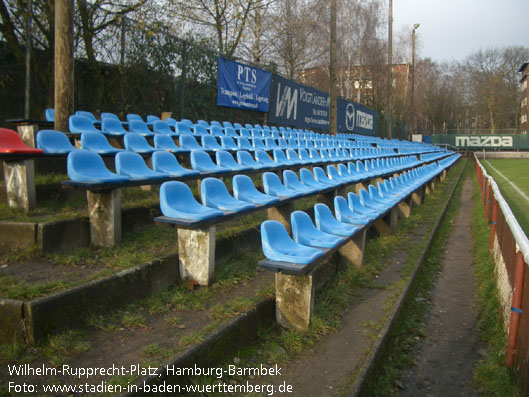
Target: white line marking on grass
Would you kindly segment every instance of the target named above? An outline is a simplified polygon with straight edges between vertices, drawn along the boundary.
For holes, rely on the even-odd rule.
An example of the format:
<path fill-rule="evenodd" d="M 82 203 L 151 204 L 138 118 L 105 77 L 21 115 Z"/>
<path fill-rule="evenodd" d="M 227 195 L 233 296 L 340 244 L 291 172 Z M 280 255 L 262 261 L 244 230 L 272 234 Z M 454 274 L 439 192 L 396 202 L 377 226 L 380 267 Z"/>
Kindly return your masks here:
<path fill-rule="evenodd" d="M 529 197 L 511 181 L 506 177 L 498 170 L 487 160 L 484 161 L 490 166 L 490 168 L 493 170 L 499 175 L 512 186 L 515 190 L 517 192 L 527 201 L 529 202 Z"/>

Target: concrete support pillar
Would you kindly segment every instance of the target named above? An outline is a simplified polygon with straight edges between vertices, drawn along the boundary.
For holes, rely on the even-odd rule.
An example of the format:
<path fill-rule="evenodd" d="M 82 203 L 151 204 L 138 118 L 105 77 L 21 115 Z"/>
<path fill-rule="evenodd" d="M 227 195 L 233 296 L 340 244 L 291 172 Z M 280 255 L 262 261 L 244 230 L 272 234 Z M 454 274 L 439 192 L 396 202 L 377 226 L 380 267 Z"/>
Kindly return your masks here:
<path fill-rule="evenodd" d="M 121 189 L 115 189 L 92 192 L 87 190 L 87 197 L 89 217 L 91 241 L 92 245 L 98 246 L 113 247 L 117 245 L 121 242 Z"/>
<path fill-rule="evenodd" d="M 411 211 L 412 203 L 411 197 L 409 197 L 404 200 L 400 202 L 399 201 L 398 207 L 399 215 L 402 217 L 407 218 L 411 215 Z"/>
<path fill-rule="evenodd" d="M 17 131 L 23 142 L 28 146 L 32 148 L 36 148 L 37 147 L 36 142 L 36 135 L 39 129 L 39 128 L 37 124 L 30 124 L 26 125 L 21 125 L 17 126 Z"/>
<path fill-rule="evenodd" d="M 425 188 L 421 187 L 412 193 L 412 201 L 415 206 L 418 206 L 422 204 L 423 200 L 423 195 L 424 189 Z"/>
<path fill-rule="evenodd" d="M 298 276 L 286 275 L 280 273 L 276 273 L 275 284 L 276 282 L 276 320 L 282 326 L 288 328 L 294 328 L 300 330 L 304 330 L 308 329 L 314 305 L 314 295 L 315 291 L 312 274 Z"/>
<path fill-rule="evenodd" d="M 347 243 L 340 248 L 337 253 L 339 262 L 346 265 L 352 265 L 356 267 L 361 267 L 362 265 L 366 239 L 367 229 L 363 228 L 361 231 L 357 232 L 355 236 Z"/>
<path fill-rule="evenodd" d="M 208 286 L 213 282 L 215 265 L 215 245 L 216 227 L 213 225 L 206 229 L 191 230 L 183 229 L 178 229 L 178 249 L 180 276 L 182 280 L 189 279 L 196 281 L 199 285 Z"/>
<path fill-rule="evenodd" d="M 35 183 L 34 160 L 17 160 L 13 161 L 4 161 L 3 165 L 8 205 L 13 208 L 19 208 L 25 211 L 30 211 L 36 207 L 36 194 Z"/>
<path fill-rule="evenodd" d="M 442 181 L 446 178 L 447 172 L 446 168 L 441 174 L 440 179 Z"/>
<path fill-rule="evenodd" d="M 362 188 L 363 189 L 367 191 L 368 189 L 367 185 L 364 183 L 357 183 L 355 188 L 356 194 L 359 194 L 359 192 Z"/>
<path fill-rule="evenodd" d="M 337 190 L 335 189 L 328 192 L 319 194 L 317 195 L 317 199 L 318 203 L 322 203 L 328 206 L 333 212 L 334 208 L 334 198 L 337 194 Z"/>
<path fill-rule="evenodd" d="M 343 187 L 338 187 L 335 192 L 335 196 L 339 196 L 338 195 L 343 197 L 347 197 L 347 187 L 345 186 L 341 186 Z"/>
<path fill-rule="evenodd" d="M 271 207 L 267 209 L 267 216 L 269 220 L 275 220 L 280 222 L 284 226 L 286 230 L 290 233 L 291 229 L 290 222 L 290 215 L 294 209 L 294 203 L 295 202 L 291 201 L 284 204 L 275 207 Z"/>
<path fill-rule="evenodd" d="M 379 218 L 374 222 L 374 226 L 380 236 L 384 236 L 390 234 L 390 223 L 389 225 L 386 219 L 387 219 L 389 215 L 384 216 L 386 217 L 380 218 Z"/>

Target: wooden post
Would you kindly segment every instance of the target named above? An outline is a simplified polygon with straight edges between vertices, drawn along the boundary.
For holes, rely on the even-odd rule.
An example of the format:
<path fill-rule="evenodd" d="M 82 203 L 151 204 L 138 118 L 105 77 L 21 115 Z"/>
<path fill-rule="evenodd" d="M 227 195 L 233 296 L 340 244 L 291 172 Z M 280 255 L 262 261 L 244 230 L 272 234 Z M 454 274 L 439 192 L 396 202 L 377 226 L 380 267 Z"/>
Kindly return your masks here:
<path fill-rule="evenodd" d="M 74 5 L 72 0 L 55 0 L 55 90 L 54 94 L 55 122 L 55 129 L 59 131 L 68 132 L 68 119 L 74 110 L 74 83 L 73 30 Z"/>

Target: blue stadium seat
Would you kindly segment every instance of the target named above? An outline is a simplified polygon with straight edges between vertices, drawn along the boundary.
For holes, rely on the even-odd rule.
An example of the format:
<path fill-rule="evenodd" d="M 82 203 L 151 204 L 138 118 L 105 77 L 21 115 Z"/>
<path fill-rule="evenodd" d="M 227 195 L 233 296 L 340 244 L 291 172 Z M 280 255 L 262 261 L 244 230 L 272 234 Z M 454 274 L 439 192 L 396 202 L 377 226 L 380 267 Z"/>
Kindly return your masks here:
<path fill-rule="evenodd" d="M 295 211 L 290 214 L 292 234 L 294 241 L 305 246 L 330 249 L 333 248 L 344 240 L 344 238 L 339 236 L 323 232 L 317 229 L 314 225 L 310 217 L 307 213 L 300 211 Z"/>
<path fill-rule="evenodd" d="M 332 214 L 331 210 L 326 205 L 321 203 L 317 203 L 314 207 L 314 214 L 317 228 L 321 231 L 326 233 L 333 234 L 346 237 L 353 235 L 359 228 L 349 224 L 337 221 Z"/>
<path fill-rule="evenodd" d="M 274 149 L 273 152 L 274 161 L 280 164 L 281 165 L 297 165 L 301 163 L 301 160 L 295 161 L 288 160 L 283 151 L 278 149 Z"/>
<path fill-rule="evenodd" d="M 356 181 L 360 179 L 359 177 L 353 174 L 351 174 L 349 170 L 345 164 L 338 164 L 338 171 L 341 176 L 345 178 L 349 181 Z"/>
<path fill-rule="evenodd" d="M 263 139 L 258 138 L 254 138 L 253 140 L 252 138 L 252 143 L 254 150 L 266 150 L 268 149 L 265 144 Z"/>
<path fill-rule="evenodd" d="M 224 128 L 229 127 L 229 128 L 233 128 L 233 126 L 231 122 L 227 121 L 223 121 L 222 124 Z"/>
<path fill-rule="evenodd" d="M 223 149 L 218 143 L 215 137 L 214 137 L 210 135 L 206 135 L 201 137 L 202 147 L 206 150 L 215 150 L 213 151 L 223 150 Z"/>
<path fill-rule="evenodd" d="M 196 201 L 188 185 L 182 182 L 174 181 L 162 183 L 160 190 L 160 208 L 163 215 L 172 218 L 198 221 L 218 217 L 223 215 L 223 212 L 221 211 L 206 207 Z"/>
<path fill-rule="evenodd" d="M 220 139 L 221 143 L 221 147 L 226 150 L 238 150 L 238 147 L 234 140 L 230 137 L 221 137 Z"/>
<path fill-rule="evenodd" d="M 306 169 L 307 168 L 304 168 L 300 169 L 300 181 L 305 185 L 311 188 L 319 190 L 324 190 L 330 187 L 330 185 L 328 184 L 321 183 L 315 180 L 313 175 L 310 170 Z"/>
<path fill-rule="evenodd" d="M 280 167 L 283 165 L 279 163 L 278 163 L 270 158 L 268 154 L 265 151 L 261 150 L 257 150 L 256 152 L 255 150 L 256 161 L 261 164 L 265 165 L 268 167 Z"/>
<path fill-rule="evenodd" d="M 89 119 L 92 123 L 97 122 L 98 122 L 97 118 L 95 117 L 93 113 L 88 111 L 83 111 L 79 110 L 75 112 L 75 115 L 85 117 Z"/>
<path fill-rule="evenodd" d="M 307 163 L 315 163 L 319 162 L 319 160 L 311 158 L 307 150 L 305 149 L 299 149 L 298 152 L 298 154 L 301 160 Z M 288 154 L 288 149 L 287 151 L 287 156 Z"/>
<path fill-rule="evenodd" d="M 179 121 L 181 122 L 177 122 L 176 127 L 176 132 L 180 135 L 184 136 L 185 135 L 193 135 L 193 133 L 191 129 L 192 127 L 187 123 L 183 122 Z"/>
<path fill-rule="evenodd" d="M 122 136 L 128 132 L 123 128 L 121 121 L 115 119 L 109 116 L 106 116 L 102 118 L 101 128 L 102 132 L 106 135 L 117 136 Z"/>
<path fill-rule="evenodd" d="M 262 131 L 261 129 L 252 128 L 250 131 L 251 134 L 253 138 L 259 138 L 259 139 L 263 138 Z"/>
<path fill-rule="evenodd" d="M 76 149 L 70 142 L 68 137 L 64 133 L 54 130 L 41 130 L 37 132 L 36 140 L 37 138 L 37 148 L 42 149 L 44 153 L 51 154 L 66 154 Z"/>
<path fill-rule="evenodd" d="M 247 128 L 242 128 L 238 131 L 241 132 L 238 134 L 242 137 L 250 138 L 252 136 L 250 132 Z"/>
<path fill-rule="evenodd" d="M 285 187 L 292 190 L 305 193 L 311 193 L 320 189 L 318 189 L 302 184 L 299 180 L 295 172 L 291 170 L 283 170 L 283 179 Z"/>
<path fill-rule="evenodd" d="M 189 175 L 198 175 L 201 173 L 198 171 L 187 169 L 181 166 L 178 161 L 176 157 L 172 154 L 168 152 L 164 151 L 155 151 L 152 156 L 152 166 L 154 171 L 163 173 L 168 175 L 172 177 L 179 177 Z"/>
<path fill-rule="evenodd" d="M 179 135 L 173 131 L 169 125 L 164 121 L 159 120 L 155 120 L 153 123 L 153 132 L 156 134 L 162 134 L 170 136 L 174 136 Z"/>
<path fill-rule="evenodd" d="M 126 150 L 142 154 L 148 154 L 154 152 L 156 149 L 149 144 L 145 138 L 145 137 L 138 133 L 134 133 L 130 132 L 124 136 L 124 145 Z"/>
<path fill-rule="evenodd" d="M 253 125 L 246 123 L 244 127 L 245 128 L 249 130 L 252 130 L 254 128 Z"/>
<path fill-rule="evenodd" d="M 233 171 L 244 171 L 252 169 L 252 167 L 239 164 L 235 161 L 232 155 L 228 152 L 223 150 L 216 151 L 216 162 L 219 166 L 227 168 Z"/>
<path fill-rule="evenodd" d="M 141 120 L 136 120 L 134 119 L 130 121 L 129 122 L 128 128 L 130 133 L 135 133 L 140 134 L 145 137 L 150 137 L 154 135 L 152 131 L 148 128 L 147 124 Z"/>
<path fill-rule="evenodd" d="M 193 150 L 204 150 L 204 148 L 198 144 L 194 136 L 190 135 L 181 135 L 179 138 L 179 143 L 181 148 L 183 149 L 195 151 Z"/>
<path fill-rule="evenodd" d="M 224 128 L 222 124 L 219 122 L 214 120 L 210 122 L 210 126 L 217 126 L 222 129 Z"/>
<path fill-rule="evenodd" d="M 281 201 L 280 198 L 264 194 L 257 190 L 251 178 L 246 175 L 235 175 L 232 182 L 233 186 L 234 197 L 239 200 L 252 203 L 258 205 L 266 205 Z"/>
<path fill-rule="evenodd" d="M 309 264 L 322 255 L 323 251 L 316 248 L 308 247 L 297 243 L 291 239 L 283 225 L 279 221 L 269 220 L 262 223 L 260 228 L 261 232 L 261 238 L 263 254 L 268 259 L 273 261 L 286 262 L 300 264 Z"/>
<path fill-rule="evenodd" d="M 101 121 L 103 121 L 106 119 L 112 119 L 117 121 L 121 123 L 121 121 L 117 115 L 113 113 L 109 112 L 102 112 L 101 115 Z"/>
<path fill-rule="evenodd" d="M 384 213 L 387 209 L 388 208 L 386 205 L 378 203 L 374 201 L 373 200 L 366 189 L 360 189 L 358 192 L 358 196 L 363 206 L 376 211 L 380 214 L 380 213 Z"/>
<path fill-rule="evenodd" d="M 224 183 L 220 179 L 209 177 L 201 180 L 201 199 L 203 204 L 208 207 L 218 209 L 222 211 L 233 212 L 239 212 L 254 208 L 255 208 L 255 205 L 250 203 L 235 199 L 228 191 Z"/>
<path fill-rule="evenodd" d="M 70 179 L 75 182 L 96 183 L 120 183 L 130 180 L 130 178 L 126 176 L 117 175 L 109 171 L 106 167 L 101 157 L 96 153 L 84 150 L 73 150 L 68 154 L 67 161 L 67 172 Z"/>
<path fill-rule="evenodd" d="M 53 122 L 55 121 L 55 113 L 53 108 L 49 108 L 45 109 L 45 117 L 46 121 Z"/>
<path fill-rule="evenodd" d="M 334 181 L 330 179 L 329 179 L 324 170 L 320 167 L 315 167 L 313 168 L 314 178 L 315 178 L 317 182 L 325 184 L 332 186 L 337 186 L 343 183 L 341 182 L 343 181 Z"/>
<path fill-rule="evenodd" d="M 244 166 L 249 166 L 253 168 L 251 169 L 259 169 L 268 168 L 268 166 L 263 164 L 260 164 L 257 162 L 255 160 L 249 152 L 242 150 L 238 150 L 236 153 L 238 163 Z"/>
<path fill-rule="evenodd" d="M 153 124 L 157 121 L 161 121 L 159 117 L 154 115 L 147 115 L 146 120 L 148 124 Z"/>
<path fill-rule="evenodd" d="M 208 129 L 210 130 L 210 134 L 215 137 L 221 137 L 225 136 L 225 135 L 222 128 L 218 126 L 212 126 Z"/>
<path fill-rule="evenodd" d="M 305 164 L 312 163 L 312 160 L 305 160 L 301 158 L 300 157 L 298 153 L 293 149 L 287 149 L 285 152 L 288 160 L 293 162 L 296 164 Z"/>
<path fill-rule="evenodd" d="M 276 142 L 276 140 L 270 137 L 266 137 L 268 138 L 265 138 L 265 144 L 266 148 L 271 149 L 280 149 L 280 148 Z"/>
<path fill-rule="evenodd" d="M 126 115 L 127 122 L 129 122 L 129 123 L 134 120 L 135 121 L 140 121 L 144 122 L 144 120 L 138 114 L 130 113 Z"/>
<path fill-rule="evenodd" d="M 318 151 L 315 149 L 309 149 L 309 154 L 312 159 L 316 162 L 323 162 L 325 161 Z"/>
<path fill-rule="evenodd" d="M 354 213 L 356 213 L 372 220 L 377 218 L 381 213 L 375 210 L 365 207 L 356 193 L 350 192 L 347 195 L 348 205 Z"/>
<path fill-rule="evenodd" d="M 195 124 L 203 125 L 207 130 L 210 126 L 209 123 L 207 121 L 203 120 L 197 120 L 197 123 Z"/>
<path fill-rule="evenodd" d="M 281 197 L 296 197 L 304 194 L 306 192 L 290 189 L 284 186 L 281 182 L 279 178 L 275 173 L 271 172 L 264 172 L 263 175 L 263 186 L 265 193 L 272 196 Z"/>
<path fill-rule="evenodd" d="M 114 154 L 123 151 L 123 149 L 119 149 L 111 146 L 104 135 L 100 133 L 90 132 L 86 132 L 81 134 L 81 147 L 83 150 L 87 150 L 101 154 Z"/>
<path fill-rule="evenodd" d="M 158 134 L 154 136 L 154 145 L 155 149 L 159 150 L 168 151 L 175 153 L 180 152 L 188 152 L 188 150 L 183 149 L 177 146 L 175 142 L 171 136 Z"/>
<path fill-rule="evenodd" d="M 69 117 L 69 129 L 71 133 L 95 132 L 102 133 L 102 131 L 98 129 L 94 126 L 92 121 L 86 117 L 77 115 L 73 115 Z"/>
<path fill-rule="evenodd" d="M 193 134 L 196 135 L 202 136 L 207 135 L 209 135 L 207 128 L 203 125 L 199 124 L 195 124 L 193 127 Z"/>
<path fill-rule="evenodd" d="M 399 201 L 398 199 L 388 197 L 384 197 L 381 193 L 376 187 L 375 185 L 369 185 L 368 188 L 368 192 L 371 199 L 376 203 L 386 206 L 387 208 L 391 207 Z"/>
<path fill-rule="evenodd" d="M 217 173 L 222 172 L 229 172 L 230 169 L 223 167 L 219 166 L 212 161 L 210 157 L 205 151 L 199 150 L 193 150 L 190 155 L 190 159 L 191 165 L 193 169 L 198 171 L 205 172 Z"/>
<path fill-rule="evenodd" d="M 336 196 L 334 199 L 334 207 L 335 211 L 336 219 L 341 222 L 348 223 L 358 226 L 364 226 L 368 224 L 371 220 L 371 219 L 358 213 L 353 212 L 349 206 L 346 199 L 341 196 Z"/>
<path fill-rule="evenodd" d="M 234 138 L 239 137 L 239 136 L 236 132 L 234 128 L 229 126 L 224 126 L 225 136 L 233 137 Z"/>
<path fill-rule="evenodd" d="M 285 139 L 281 138 L 279 139 L 278 140 L 278 148 L 283 149 L 289 149 L 290 147 Z"/>
<path fill-rule="evenodd" d="M 164 119 L 164 122 L 170 126 L 172 130 L 176 132 L 177 126 L 177 120 L 173 118 L 169 117 L 168 117 Z"/>
<path fill-rule="evenodd" d="M 339 173 L 337 168 L 333 165 L 327 165 L 327 173 L 329 177 L 332 181 L 340 182 L 344 183 L 345 182 L 349 182 L 349 179 L 343 176 Z"/>
<path fill-rule="evenodd" d="M 168 178 L 170 176 L 164 173 L 153 171 L 148 167 L 140 154 L 126 151 L 117 154 L 115 158 L 115 164 L 116 172 L 120 175 L 127 176 L 134 180 L 152 180 Z"/>
<path fill-rule="evenodd" d="M 241 137 L 239 138 L 237 138 L 237 144 L 239 149 L 242 150 L 249 150 L 253 151 L 254 149 L 254 148 L 250 143 L 247 138 Z"/>

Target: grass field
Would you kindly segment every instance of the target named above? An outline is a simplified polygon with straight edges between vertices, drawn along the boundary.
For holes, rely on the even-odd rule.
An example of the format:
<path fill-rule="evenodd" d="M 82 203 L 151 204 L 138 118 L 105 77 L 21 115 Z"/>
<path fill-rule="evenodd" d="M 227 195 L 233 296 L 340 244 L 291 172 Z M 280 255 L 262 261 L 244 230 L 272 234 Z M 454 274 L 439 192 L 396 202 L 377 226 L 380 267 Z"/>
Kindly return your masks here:
<path fill-rule="evenodd" d="M 519 223 L 527 235 L 529 235 L 529 159 L 491 159 L 489 160 L 481 160 L 487 171 L 495 180 L 500 188 L 502 194 L 507 201 L 512 211 L 518 220 Z"/>

